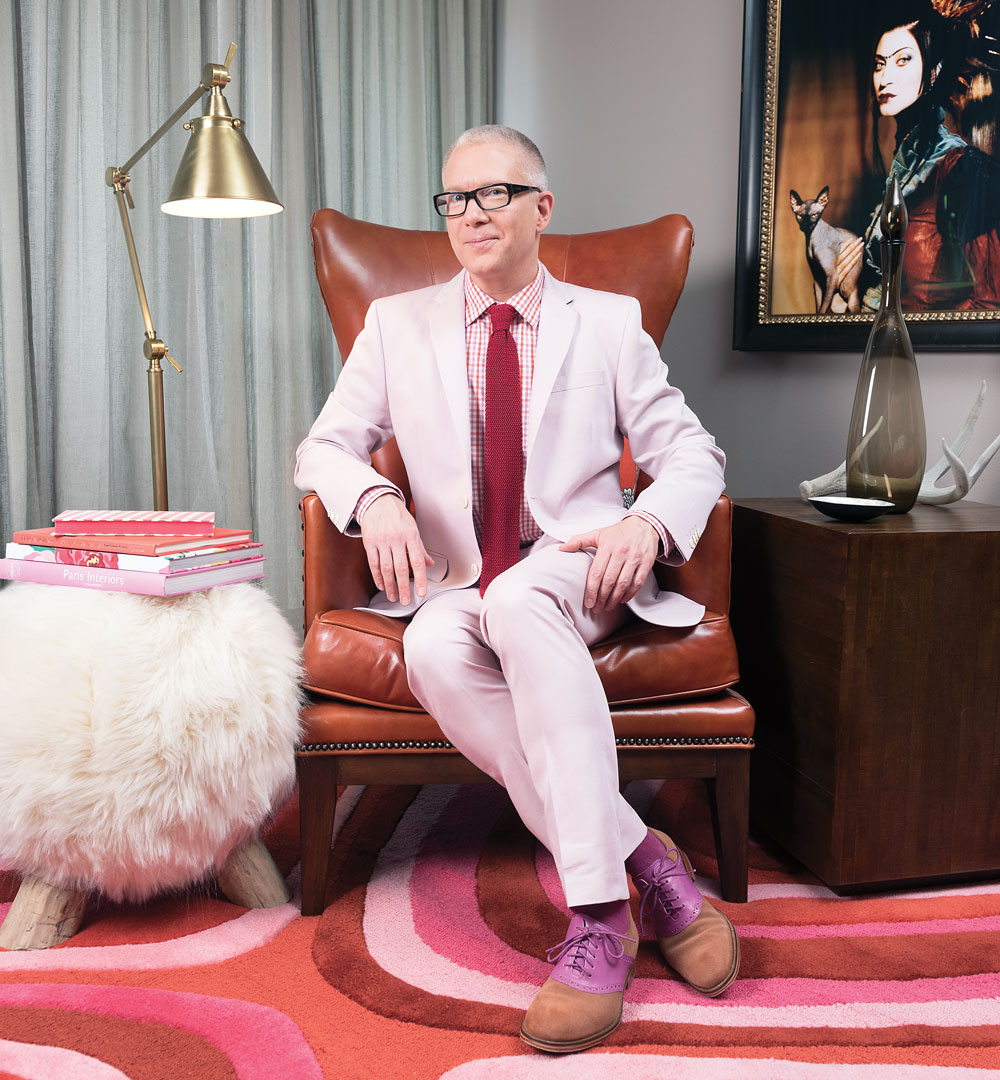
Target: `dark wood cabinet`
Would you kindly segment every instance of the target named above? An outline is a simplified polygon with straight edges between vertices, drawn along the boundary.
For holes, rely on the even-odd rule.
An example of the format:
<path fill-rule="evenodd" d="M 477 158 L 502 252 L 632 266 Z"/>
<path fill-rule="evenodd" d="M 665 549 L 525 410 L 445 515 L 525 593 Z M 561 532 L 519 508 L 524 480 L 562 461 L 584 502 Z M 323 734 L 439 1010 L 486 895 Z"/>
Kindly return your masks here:
<path fill-rule="evenodd" d="M 732 619 L 740 656 L 741 690 L 757 710 L 756 748 L 751 757 L 751 827 L 781 844 L 834 890 L 846 892 L 946 878 L 1000 876 L 1000 507 L 962 501 L 946 507 L 917 506 L 907 515 L 887 515 L 866 523 L 843 524 L 824 517 L 810 505 L 791 499 L 737 499 L 734 515 Z"/>

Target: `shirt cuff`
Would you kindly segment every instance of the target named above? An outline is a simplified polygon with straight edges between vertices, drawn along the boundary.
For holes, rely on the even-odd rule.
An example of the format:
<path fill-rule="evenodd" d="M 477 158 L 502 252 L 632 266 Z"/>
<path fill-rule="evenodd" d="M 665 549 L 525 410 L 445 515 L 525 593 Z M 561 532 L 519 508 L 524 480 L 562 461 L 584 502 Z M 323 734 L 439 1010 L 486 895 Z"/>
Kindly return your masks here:
<path fill-rule="evenodd" d="M 388 493 L 399 497 L 395 488 L 385 485 L 378 485 L 365 490 L 359 498 L 352 516 L 360 528 L 365 513 L 378 498 Z"/>
<path fill-rule="evenodd" d="M 660 538 L 661 549 L 657 557 L 668 556 L 674 545 L 669 533 L 658 519 L 644 510 L 630 509 L 625 516 L 637 516 L 652 526 Z"/>

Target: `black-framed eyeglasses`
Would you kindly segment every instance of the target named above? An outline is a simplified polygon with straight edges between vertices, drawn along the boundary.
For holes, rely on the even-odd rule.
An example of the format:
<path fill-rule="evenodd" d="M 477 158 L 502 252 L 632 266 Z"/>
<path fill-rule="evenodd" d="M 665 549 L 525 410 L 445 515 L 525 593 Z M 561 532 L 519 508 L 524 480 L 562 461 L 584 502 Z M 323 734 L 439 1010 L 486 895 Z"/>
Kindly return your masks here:
<path fill-rule="evenodd" d="M 433 196 L 434 208 L 440 216 L 447 217 L 461 216 L 465 213 L 469 200 L 473 198 L 480 208 L 486 211 L 497 210 L 509 205 L 514 195 L 529 191 L 541 192 L 540 188 L 536 186 L 507 183 L 488 184 L 467 192 L 454 191 L 440 193 Z"/>

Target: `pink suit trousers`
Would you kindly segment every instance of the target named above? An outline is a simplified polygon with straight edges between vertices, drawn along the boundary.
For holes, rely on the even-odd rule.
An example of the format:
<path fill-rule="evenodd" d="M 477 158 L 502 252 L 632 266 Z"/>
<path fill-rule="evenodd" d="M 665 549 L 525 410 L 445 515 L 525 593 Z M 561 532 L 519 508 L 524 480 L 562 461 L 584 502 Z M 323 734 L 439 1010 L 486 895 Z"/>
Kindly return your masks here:
<path fill-rule="evenodd" d="M 629 615 L 624 605 L 599 613 L 584 608 L 584 589 L 592 553 L 559 551 L 558 541 L 546 535 L 529 548 L 519 562 L 493 580 L 481 599 L 476 586 L 434 594 L 418 609 L 403 638 L 408 680 L 414 695 L 435 719 L 448 739 L 471 761 L 505 787 L 524 824 L 553 855 L 568 905 L 574 907 L 628 898 L 624 861 L 646 836 L 646 826 L 620 794 L 616 750 L 608 703 L 587 646 L 615 631 Z"/>

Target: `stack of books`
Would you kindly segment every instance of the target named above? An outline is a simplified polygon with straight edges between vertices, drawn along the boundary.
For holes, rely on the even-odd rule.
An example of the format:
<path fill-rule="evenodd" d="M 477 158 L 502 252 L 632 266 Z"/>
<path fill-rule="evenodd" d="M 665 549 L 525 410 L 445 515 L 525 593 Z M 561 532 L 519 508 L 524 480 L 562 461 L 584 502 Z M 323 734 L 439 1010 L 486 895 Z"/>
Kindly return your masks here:
<path fill-rule="evenodd" d="M 0 563 L 0 579 L 161 596 L 172 596 L 205 588 L 261 578 L 265 561 L 261 543 L 253 542 L 250 530 L 216 528 L 212 512 L 160 511 L 65 511 L 53 519 L 53 527 L 15 532 Z"/>

